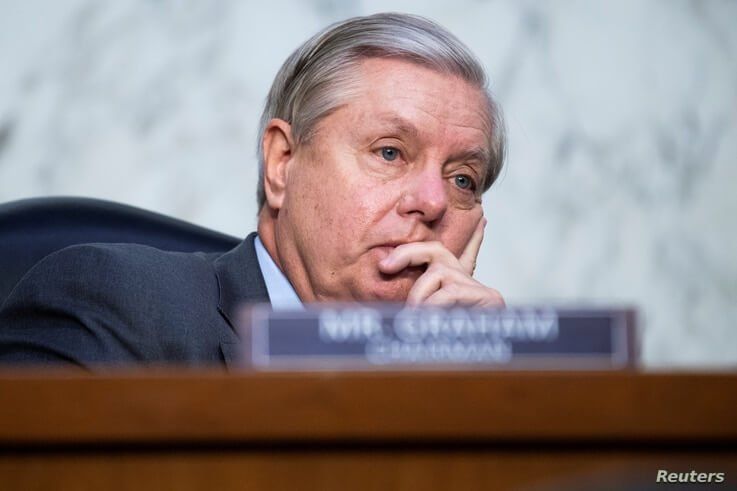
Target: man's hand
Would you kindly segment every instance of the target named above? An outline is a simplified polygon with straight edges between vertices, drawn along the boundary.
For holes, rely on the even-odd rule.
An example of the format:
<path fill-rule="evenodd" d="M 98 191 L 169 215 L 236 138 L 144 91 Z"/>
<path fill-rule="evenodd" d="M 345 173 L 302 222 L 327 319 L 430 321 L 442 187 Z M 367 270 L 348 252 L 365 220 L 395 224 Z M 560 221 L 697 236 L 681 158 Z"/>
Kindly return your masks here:
<path fill-rule="evenodd" d="M 386 274 L 395 274 L 408 267 L 428 264 L 427 270 L 417 280 L 408 295 L 407 304 L 412 305 L 424 304 L 445 306 L 456 304 L 490 307 L 503 307 L 505 303 L 499 292 L 480 283 L 472 278 L 483 237 L 487 220 L 482 217 L 465 249 L 459 259 L 439 242 L 415 242 L 397 246 L 392 253 L 379 263 L 379 270 Z"/>

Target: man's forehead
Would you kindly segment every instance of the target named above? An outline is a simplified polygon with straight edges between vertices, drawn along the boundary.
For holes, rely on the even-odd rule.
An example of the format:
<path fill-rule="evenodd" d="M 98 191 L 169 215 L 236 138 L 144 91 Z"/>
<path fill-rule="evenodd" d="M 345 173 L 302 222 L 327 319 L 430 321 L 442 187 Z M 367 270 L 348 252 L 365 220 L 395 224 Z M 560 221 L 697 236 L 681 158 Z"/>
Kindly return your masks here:
<path fill-rule="evenodd" d="M 483 99 L 483 91 L 471 83 L 456 75 L 445 73 L 439 70 L 408 60 L 389 58 L 367 58 L 358 64 L 356 74 L 357 89 L 365 95 L 392 95 L 401 97 L 420 96 L 432 96 L 434 101 L 460 106 L 474 105 Z"/>
<path fill-rule="evenodd" d="M 456 130 L 469 135 L 479 130 L 486 139 L 490 132 L 487 100 L 483 90 L 456 76 L 443 73 L 409 61 L 390 59 L 366 59 L 359 68 L 352 94 L 346 104 L 355 106 L 357 119 L 372 120 L 385 125 L 392 125 L 405 133 L 417 136 L 418 131 L 443 130 Z"/>

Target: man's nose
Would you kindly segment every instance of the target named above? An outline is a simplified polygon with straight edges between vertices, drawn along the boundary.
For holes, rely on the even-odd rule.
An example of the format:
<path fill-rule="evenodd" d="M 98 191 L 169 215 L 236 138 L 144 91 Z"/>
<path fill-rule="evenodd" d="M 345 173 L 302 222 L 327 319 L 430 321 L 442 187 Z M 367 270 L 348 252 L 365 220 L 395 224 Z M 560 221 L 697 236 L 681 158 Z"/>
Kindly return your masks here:
<path fill-rule="evenodd" d="M 408 183 L 398 205 L 399 215 L 413 216 L 425 222 L 432 222 L 442 218 L 448 207 L 448 196 L 447 183 L 437 168 L 426 168 L 408 177 Z"/>

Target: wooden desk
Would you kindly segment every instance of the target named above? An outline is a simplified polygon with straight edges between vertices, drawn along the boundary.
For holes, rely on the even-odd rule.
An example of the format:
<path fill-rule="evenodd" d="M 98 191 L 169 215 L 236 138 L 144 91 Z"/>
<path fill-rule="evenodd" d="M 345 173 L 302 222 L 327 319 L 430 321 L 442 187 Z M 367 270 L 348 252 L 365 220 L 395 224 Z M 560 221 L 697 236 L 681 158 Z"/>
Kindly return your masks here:
<path fill-rule="evenodd" d="M 737 374 L 515 373 L 438 372 L 426 373 L 226 373 L 174 370 L 164 371 L 110 372 L 95 376 L 77 372 L 0 372 L 0 489 L 217 489 L 649 489 L 654 487 L 657 470 L 726 473 L 726 484 L 709 486 L 709 490 L 737 484 Z"/>

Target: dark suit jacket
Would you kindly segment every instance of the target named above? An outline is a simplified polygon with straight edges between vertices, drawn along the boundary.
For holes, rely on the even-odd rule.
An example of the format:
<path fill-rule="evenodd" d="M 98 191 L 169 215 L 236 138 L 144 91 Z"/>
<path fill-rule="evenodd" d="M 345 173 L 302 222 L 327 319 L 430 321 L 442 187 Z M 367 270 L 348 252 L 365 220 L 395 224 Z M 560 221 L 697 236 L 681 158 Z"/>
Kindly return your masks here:
<path fill-rule="evenodd" d="M 0 363 L 39 362 L 64 362 L 87 366 L 135 363 L 154 364 L 174 363 L 196 365 L 229 363 L 236 354 L 238 340 L 234 328 L 236 309 L 241 303 L 270 301 L 253 245 L 256 234 L 252 233 L 237 247 L 224 254 L 166 252 L 146 246 L 129 244 L 93 244 L 72 246 L 47 256 L 26 274 L 0 308 Z"/>

